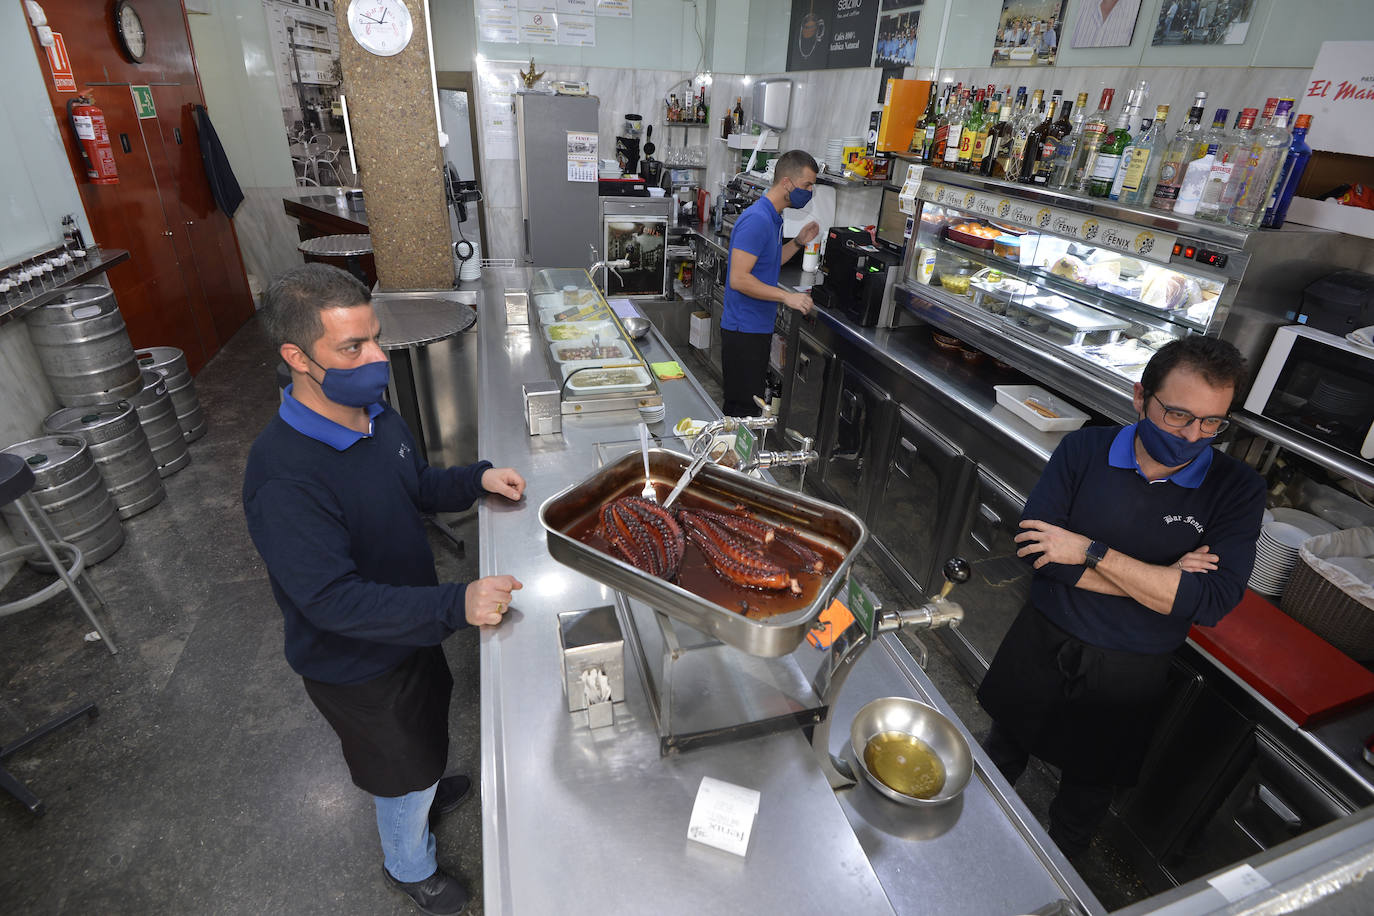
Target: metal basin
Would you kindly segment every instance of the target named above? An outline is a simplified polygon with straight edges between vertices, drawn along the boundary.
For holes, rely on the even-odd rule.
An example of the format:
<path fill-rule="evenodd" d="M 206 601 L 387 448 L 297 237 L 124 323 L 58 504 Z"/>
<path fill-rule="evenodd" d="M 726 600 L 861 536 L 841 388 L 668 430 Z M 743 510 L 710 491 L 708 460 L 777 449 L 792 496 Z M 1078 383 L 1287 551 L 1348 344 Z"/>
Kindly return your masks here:
<path fill-rule="evenodd" d="M 646 318 L 635 316 L 620 319 L 626 331 L 632 338 L 637 339 L 643 338 L 651 326 L 651 322 Z"/>
<path fill-rule="evenodd" d="M 885 697 L 868 702 L 855 716 L 851 725 L 851 740 L 856 766 L 879 792 L 890 799 L 904 805 L 922 807 L 941 805 L 959 797 L 971 777 L 973 764 L 971 752 L 965 737 L 950 720 L 933 707 L 905 697 Z M 881 781 L 869 769 L 865 761 L 865 750 L 870 740 L 886 732 L 898 732 L 916 737 L 931 748 L 944 766 L 945 774 L 944 784 L 936 794 L 928 798 L 919 798 L 896 791 Z"/>

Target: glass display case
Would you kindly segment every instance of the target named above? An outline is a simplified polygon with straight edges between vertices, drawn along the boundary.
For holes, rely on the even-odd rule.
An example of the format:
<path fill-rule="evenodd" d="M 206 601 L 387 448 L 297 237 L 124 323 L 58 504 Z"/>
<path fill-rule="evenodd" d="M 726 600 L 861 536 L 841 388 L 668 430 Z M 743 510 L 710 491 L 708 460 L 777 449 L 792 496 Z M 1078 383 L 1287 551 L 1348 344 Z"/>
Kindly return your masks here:
<path fill-rule="evenodd" d="M 530 337 L 546 353 L 553 378 L 559 382 L 564 414 L 636 407 L 651 409 L 663 403 L 655 376 L 622 322 L 597 289 L 586 270 L 570 268 L 538 270 L 531 285 L 530 322 L 537 330 Z"/>
<path fill-rule="evenodd" d="M 1050 382 L 1106 414 L 1131 419 L 1130 392 L 1152 354 L 1169 341 L 1192 333 L 1228 337 L 1256 364 L 1275 326 L 1285 323 L 1307 280 L 1291 266 L 1298 260 L 1317 269 L 1341 235 L 1317 230 L 1253 232 L 972 175 L 927 168 L 913 191 L 916 226 L 904 258 L 896 296 L 898 304 L 938 328 Z M 1244 321 L 1228 321 L 1238 306 L 1247 313 Z"/>

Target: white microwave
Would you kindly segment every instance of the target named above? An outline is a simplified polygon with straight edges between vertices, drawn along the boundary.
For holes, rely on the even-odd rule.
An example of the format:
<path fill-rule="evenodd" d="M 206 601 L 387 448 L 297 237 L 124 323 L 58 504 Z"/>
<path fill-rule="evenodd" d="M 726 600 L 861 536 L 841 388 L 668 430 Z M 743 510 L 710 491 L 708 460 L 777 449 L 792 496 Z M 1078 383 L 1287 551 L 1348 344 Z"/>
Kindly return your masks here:
<path fill-rule="evenodd" d="M 1374 351 L 1333 334 L 1302 325 L 1279 327 L 1243 406 L 1248 412 L 1260 415 L 1353 456 L 1368 460 L 1374 459 Z"/>

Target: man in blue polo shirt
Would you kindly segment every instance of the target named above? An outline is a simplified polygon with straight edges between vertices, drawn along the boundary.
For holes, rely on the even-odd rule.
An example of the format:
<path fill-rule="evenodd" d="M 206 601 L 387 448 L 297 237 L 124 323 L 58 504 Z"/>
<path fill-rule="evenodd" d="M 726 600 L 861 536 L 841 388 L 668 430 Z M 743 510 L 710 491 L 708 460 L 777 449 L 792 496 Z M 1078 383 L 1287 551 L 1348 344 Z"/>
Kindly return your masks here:
<path fill-rule="evenodd" d="M 730 251 L 721 325 L 722 345 L 723 411 L 726 416 L 755 416 L 760 412 L 752 399 L 765 393 L 766 374 L 778 303 L 807 315 L 814 305 L 809 294 L 787 290 L 777 285 L 781 267 L 820 233 L 817 223 L 809 221 L 792 241 L 782 244 L 783 209 L 805 207 L 811 198 L 819 169 L 814 158 L 803 150 L 791 150 L 776 160 L 773 186 L 738 217 L 730 236 Z"/>
<path fill-rule="evenodd" d="M 472 466 L 442 469 L 426 465 L 400 415 L 383 403 L 390 367 L 379 344 L 380 326 L 365 287 L 345 272 L 323 264 L 308 264 L 284 273 L 267 289 L 263 317 L 273 344 L 293 374 L 278 414 L 253 443 L 245 472 L 243 499 L 250 534 L 267 567 L 273 592 L 284 618 L 285 653 L 311 699 L 338 736 L 353 782 L 374 797 L 386 881 L 428 914 L 457 914 L 468 899 L 462 884 L 438 868 L 430 819 L 456 806 L 470 787 L 466 776 L 442 777 L 447 764 L 449 700 L 453 681 L 440 643 L 460 627 L 499 625 L 520 582 L 504 574 L 466 583 L 439 583 L 421 513 L 462 510 L 486 492 L 519 501 L 526 483 L 518 472 L 482 461 Z"/>
<path fill-rule="evenodd" d="M 1061 769 L 1060 787 L 1050 807 L 1050 836 L 1070 858 L 1084 852 L 1109 808 L 1115 787 L 1134 785 L 1163 700 L 1171 658 L 1194 624 L 1212 626 L 1240 602 L 1252 569 L 1265 500 L 1265 480 L 1248 465 L 1211 447 L 1248 377 L 1245 361 L 1231 343 L 1196 335 L 1169 343 L 1153 355 L 1133 393 L 1138 422 L 1124 428 L 1088 427 L 1064 437 L 1024 508 L 1018 554 L 1034 562 L 1030 599 L 1000 645 L 977 696 L 994 721 L 983 747 L 1009 782 L 1015 783 L 1032 754 Z"/>

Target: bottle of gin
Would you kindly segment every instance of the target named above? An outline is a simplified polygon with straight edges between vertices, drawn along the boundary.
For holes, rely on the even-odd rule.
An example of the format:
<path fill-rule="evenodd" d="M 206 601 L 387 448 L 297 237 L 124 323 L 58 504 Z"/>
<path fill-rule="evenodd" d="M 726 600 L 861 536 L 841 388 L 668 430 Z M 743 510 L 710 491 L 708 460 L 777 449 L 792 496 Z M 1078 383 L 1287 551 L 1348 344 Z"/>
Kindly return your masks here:
<path fill-rule="evenodd" d="M 1066 189 L 1086 193 L 1088 179 L 1096 162 L 1102 138 L 1112 126 L 1110 111 L 1114 96 L 1114 88 L 1104 88 L 1098 110 L 1086 118 L 1083 125 L 1070 183 Z"/>
<path fill-rule="evenodd" d="M 1104 198 L 1109 197 L 1120 167 L 1123 154 L 1133 141 L 1129 126 L 1136 116 L 1139 101 L 1139 90 L 1132 90 L 1117 119 L 1115 127 L 1103 135 L 1088 183 L 1088 191 L 1091 197 Z"/>
<path fill-rule="evenodd" d="M 1273 201 L 1267 210 L 1261 225 L 1265 228 L 1280 228 L 1284 223 L 1287 213 L 1312 151 L 1305 141 L 1311 122 L 1311 115 L 1304 114 L 1298 116 L 1285 162 L 1276 189 Z"/>
<path fill-rule="evenodd" d="M 1200 139 L 1198 148 L 1202 150 L 1202 155 L 1187 165 L 1177 198 L 1172 209 L 1176 216 L 1191 216 L 1196 213 L 1208 177 L 1219 153 L 1226 140 L 1226 121 L 1230 110 L 1222 108 L 1216 111 L 1212 126 Z"/>
<path fill-rule="evenodd" d="M 1246 108 L 1239 114 L 1234 128 L 1217 154 L 1204 186 L 1201 198 L 1195 214 L 1197 218 L 1217 222 L 1225 222 L 1232 204 L 1232 200 L 1226 200 L 1226 188 L 1230 186 L 1230 179 L 1239 156 L 1248 155 L 1250 135 L 1258 112 L 1256 108 Z"/>
<path fill-rule="evenodd" d="M 1149 203 L 1152 208 L 1166 212 L 1172 211 L 1178 197 L 1187 167 L 1192 160 L 1200 156 L 1198 139 L 1203 131 L 1201 122 L 1206 100 L 1206 92 L 1198 92 L 1185 122 L 1179 129 L 1164 151 L 1160 162 L 1157 181 Z"/>

